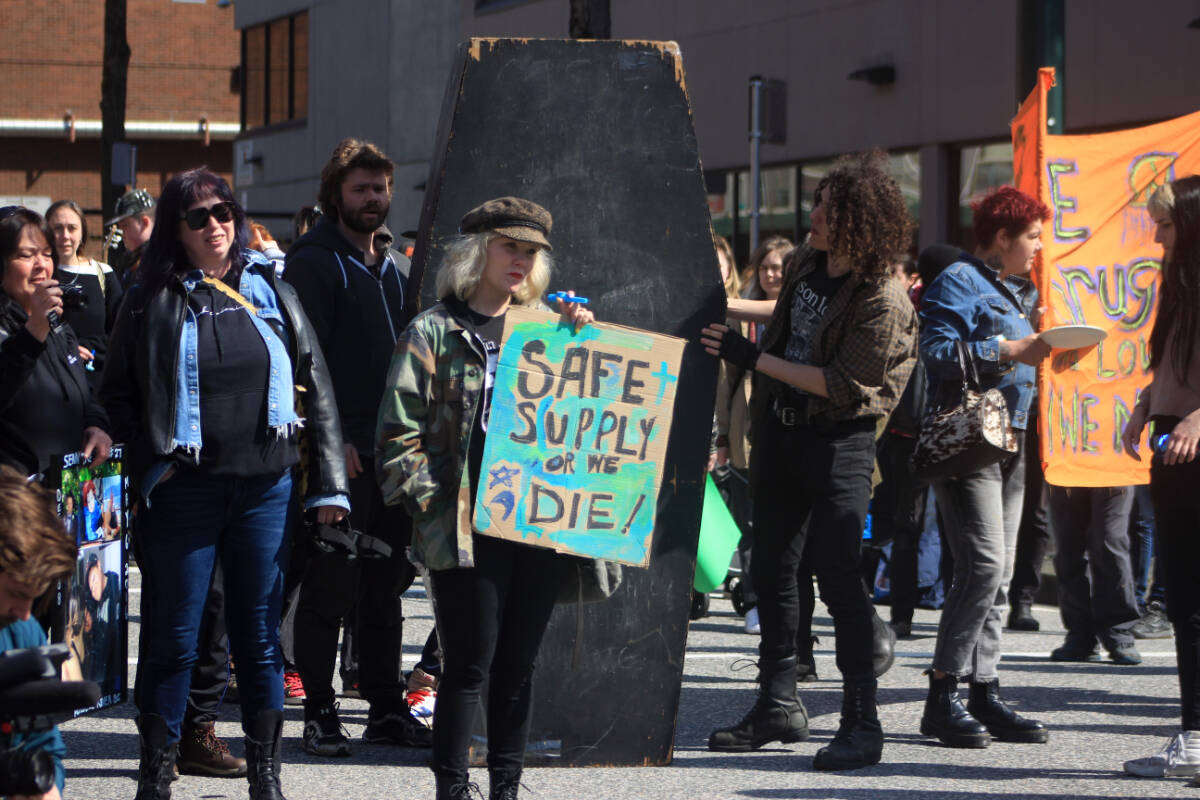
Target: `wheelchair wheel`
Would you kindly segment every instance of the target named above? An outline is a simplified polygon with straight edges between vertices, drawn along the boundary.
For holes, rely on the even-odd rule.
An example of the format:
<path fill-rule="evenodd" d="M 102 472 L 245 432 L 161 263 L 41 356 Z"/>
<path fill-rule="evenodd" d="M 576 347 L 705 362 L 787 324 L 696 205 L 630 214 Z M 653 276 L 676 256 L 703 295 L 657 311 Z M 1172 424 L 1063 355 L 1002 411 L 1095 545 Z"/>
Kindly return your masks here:
<path fill-rule="evenodd" d="M 745 600 L 744 588 L 740 579 L 735 582 L 731 582 L 733 587 L 730 590 L 730 596 L 732 604 L 736 613 L 741 616 L 745 616 L 750 607 Z"/>

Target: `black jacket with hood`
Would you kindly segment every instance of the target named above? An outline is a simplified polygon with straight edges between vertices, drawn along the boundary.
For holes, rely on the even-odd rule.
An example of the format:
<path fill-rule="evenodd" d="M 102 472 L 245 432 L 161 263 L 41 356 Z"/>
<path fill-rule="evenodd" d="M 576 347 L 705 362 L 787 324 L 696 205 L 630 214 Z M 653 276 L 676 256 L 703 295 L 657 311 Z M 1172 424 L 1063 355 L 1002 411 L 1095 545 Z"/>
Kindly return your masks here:
<path fill-rule="evenodd" d="M 287 256 L 284 279 L 295 288 L 328 363 L 341 420 L 344 440 L 354 445 L 365 463 L 372 459 L 378 409 L 384 390 L 396 340 L 411 319 L 405 310 L 410 260 L 389 246 L 383 259 L 368 268 L 363 252 L 347 241 L 330 218 L 324 217 L 292 245 Z"/>

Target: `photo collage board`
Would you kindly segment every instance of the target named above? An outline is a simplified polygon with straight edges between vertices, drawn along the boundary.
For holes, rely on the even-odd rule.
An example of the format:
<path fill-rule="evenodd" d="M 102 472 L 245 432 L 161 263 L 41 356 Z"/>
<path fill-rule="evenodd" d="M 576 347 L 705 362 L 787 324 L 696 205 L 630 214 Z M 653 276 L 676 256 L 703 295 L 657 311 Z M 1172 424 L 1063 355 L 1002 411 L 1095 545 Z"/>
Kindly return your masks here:
<path fill-rule="evenodd" d="M 76 566 L 69 578 L 60 583 L 51 634 L 52 641 L 68 643 L 71 657 L 62 666 L 63 680 L 90 680 L 100 684 L 101 696 L 96 706 L 78 711 L 77 715 L 125 701 L 128 693 L 127 668 L 128 612 L 127 566 L 129 489 L 121 445 L 114 446 L 107 462 L 95 467 L 79 453 L 66 454 L 46 474 L 47 487 L 56 493 L 59 514 L 78 547 Z"/>

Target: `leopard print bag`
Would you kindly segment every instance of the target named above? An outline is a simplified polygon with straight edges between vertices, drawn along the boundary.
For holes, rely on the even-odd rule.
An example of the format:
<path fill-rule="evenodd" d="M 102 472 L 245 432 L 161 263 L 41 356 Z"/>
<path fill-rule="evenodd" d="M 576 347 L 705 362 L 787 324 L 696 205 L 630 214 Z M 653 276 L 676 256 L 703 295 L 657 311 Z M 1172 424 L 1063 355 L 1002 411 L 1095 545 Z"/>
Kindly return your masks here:
<path fill-rule="evenodd" d="M 925 418 L 911 462 L 915 477 L 929 481 L 970 474 L 1017 453 L 1018 445 L 1004 397 L 998 389 L 981 390 L 973 359 L 964 341 L 958 340 L 956 346 L 962 377 L 961 398 L 957 403 L 944 404 Z"/>

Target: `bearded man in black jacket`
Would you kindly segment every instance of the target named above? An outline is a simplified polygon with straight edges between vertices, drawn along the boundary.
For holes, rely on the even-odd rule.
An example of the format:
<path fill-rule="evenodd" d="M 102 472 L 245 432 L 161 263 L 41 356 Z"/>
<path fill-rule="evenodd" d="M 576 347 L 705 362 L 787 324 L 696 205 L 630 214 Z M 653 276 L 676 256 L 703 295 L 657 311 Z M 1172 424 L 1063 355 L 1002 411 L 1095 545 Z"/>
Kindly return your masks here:
<path fill-rule="evenodd" d="M 401 596 L 416 576 L 404 553 L 411 539 L 411 521 L 401 507 L 385 507 L 374 475 L 373 454 L 376 419 L 396 339 L 409 321 L 405 305 L 410 262 L 377 233 L 388 216 L 394 163 L 372 143 L 349 138 L 338 144 L 322 173 L 318 198 L 324 214 L 318 223 L 295 243 L 288 253 L 284 278 L 295 287 L 329 364 L 344 436 L 354 529 L 383 541 L 392 549 L 388 557 L 352 558 L 345 550 L 314 547 L 300 590 L 295 619 L 295 658 L 306 693 L 303 747 L 310 753 L 329 756 L 349 756 L 349 741 L 342 732 L 334 702 L 332 682 L 340 624 L 354 631 L 358 643 L 360 693 L 371 705 L 364 741 L 431 747 L 431 733 L 409 713 L 400 671 L 402 621 Z"/>

